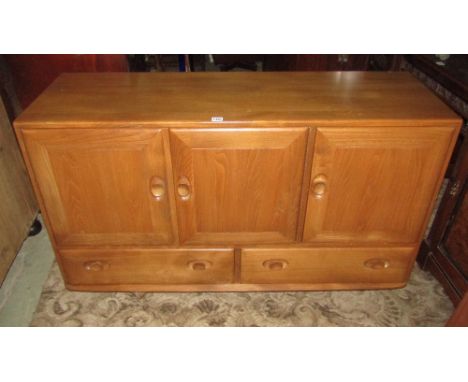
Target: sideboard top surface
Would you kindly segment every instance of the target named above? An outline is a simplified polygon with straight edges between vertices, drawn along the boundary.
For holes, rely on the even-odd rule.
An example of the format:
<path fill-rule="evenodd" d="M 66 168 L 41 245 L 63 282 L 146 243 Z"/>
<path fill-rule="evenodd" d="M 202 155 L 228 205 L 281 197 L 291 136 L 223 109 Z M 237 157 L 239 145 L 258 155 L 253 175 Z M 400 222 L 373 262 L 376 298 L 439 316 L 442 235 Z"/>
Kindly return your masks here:
<path fill-rule="evenodd" d="M 295 126 L 443 126 L 460 124 L 460 118 L 422 84 L 408 73 L 403 72 L 252 72 L 206 73 L 83 73 L 63 74 L 19 116 L 14 125 L 23 128 L 86 127 L 126 127 L 137 126 L 190 127 Z M 212 122 L 212 117 L 223 117 L 221 122 Z"/>

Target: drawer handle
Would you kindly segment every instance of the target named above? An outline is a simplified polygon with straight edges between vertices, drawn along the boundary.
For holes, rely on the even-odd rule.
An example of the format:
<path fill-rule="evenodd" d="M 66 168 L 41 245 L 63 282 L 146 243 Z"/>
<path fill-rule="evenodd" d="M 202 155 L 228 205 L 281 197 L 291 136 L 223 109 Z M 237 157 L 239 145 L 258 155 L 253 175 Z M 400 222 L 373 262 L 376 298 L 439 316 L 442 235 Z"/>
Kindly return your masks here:
<path fill-rule="evenodd" d="M 187 177 L 182 176 L 179 180 L 178 184 L 177 185 L 177 192 L 180 198 L 180 199 L 185 201 L 190 199 L 191 193 L 191 186 L 189 181 Z"/>
<path fill-rule="evenodd" d="M 208 261 L 204 260 L 196 260 L 188 262 L 188 266 L 191 270 L 196 271 L 203 271 L 211 267 L 212 265 L 212 263 Z"/>
<path fill-rule="evenodd" d="M 106 269 L 109 268 L 109 263 L 101 261 L 90 261 L 83 263 L 84 268 L 88 271 L 94 272 L 98 272 Z"/>
<path fill-rule="evenodd" d="M 273 271 L 285 269 L 288 265 L 288 262 L 285 260 L 280 259 L 277 259 L 273 260 L 268 260 L 264 262 L 263 261 L 263 266 L 268 269 Z"/>
<path fill-rule="evenodd" d="M 365 261 L 364 264 L 366 267 L 377 270 L 378 269 L 385 269 L 389 267 L 390 266 L 390 262 L 387 260 L 385 259 L 373 258 Z"/>
<path fill-rule="evenodd" d="M 322 198 L 324 195 L 327 189 L 327 179 L 325 175 L 321 174 L 320 174 L 313 179 L 312 184 L 312 192 L 314 197 L 318 199 Z"/>
<path fill-rule="evenodd" d="M 150 183 L 150 191 L 154 198 L 158 201 L 162 200 L 163 197 L 165 193 L 165 185 L 164 180 L 156 176 L 155 176 L 151 178 Z"/>

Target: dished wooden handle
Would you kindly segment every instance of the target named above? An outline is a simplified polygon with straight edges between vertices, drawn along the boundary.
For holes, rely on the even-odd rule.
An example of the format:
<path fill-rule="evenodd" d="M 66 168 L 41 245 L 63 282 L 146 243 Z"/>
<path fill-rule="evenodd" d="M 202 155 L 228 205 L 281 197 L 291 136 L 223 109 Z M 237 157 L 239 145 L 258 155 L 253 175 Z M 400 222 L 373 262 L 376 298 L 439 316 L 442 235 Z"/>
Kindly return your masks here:
<path fill-rule="evenodd" d="M 203 271 L 211 267 L 212 265 L 213 264 L 209 261 L 203 260 L 196 260 L 188 262 L 188 267 L 193 270 L 196 271 Z"/>
<path fill-rule="evenodd" d="M 90 261 L 83 263 L 83 267 L 88 271 L 94 272 L 98 272 L 109 268 L 109 263 L 104 261 L 96 260 L 98 261 Z"/>
<path fill-rule="evenodd" d="M 288 266 L 288 262 L 286 260 L 278 259 L 272 259 L 264 262 L 263 261 L 263 266 L 268 269 L 271 270 L 280 270 L 284 269 Z"/>
<path fill-rule="evenodd" d="M 389 260 L 385 259 L 377 258 L 373 258 L 365 261 L 364 264 L 366 267 L 377 270 L 378 269 L 385 269 L 389 267 L 391 265 L 390 264 Z"/>
<path fill-rule="evenodd" d="M 322 198 L 325 194 L 327 189 L 327 179 L 326 175 L 320 174 L 313 179 L 312 184 L 312 193 L 314 197 L 318 199 Z"/>
<path fill-rule="evenodd" d="M 162 200 L 163 197 L 165 193 L 165 184 L 164 180 L 159 177 L 155 176 L 151 178 L 150 183 L 150 191 L 153 197 L 158 201 Z"/>
<path fill-rule="evenodd" d="M 177 192 L 180 199 L 185 201 L 186 200 L 190 199 L 191 195 L 191 187 L 190 182 L 187 177 L 183 176 L 179 179 L 177 186 Z"/>

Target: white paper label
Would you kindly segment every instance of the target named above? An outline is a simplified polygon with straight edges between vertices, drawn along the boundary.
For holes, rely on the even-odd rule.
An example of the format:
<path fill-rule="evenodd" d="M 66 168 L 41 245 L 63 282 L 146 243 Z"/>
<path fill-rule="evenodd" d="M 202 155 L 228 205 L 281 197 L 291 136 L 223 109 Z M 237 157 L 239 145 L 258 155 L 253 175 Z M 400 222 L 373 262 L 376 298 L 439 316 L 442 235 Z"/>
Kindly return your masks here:
<path fill-rule="evenodd" d="M 214 122 L 223 122 L 223 117 L 221 116 L 213 116 L 212 118 L 211 116 L 211 121 Z"/>

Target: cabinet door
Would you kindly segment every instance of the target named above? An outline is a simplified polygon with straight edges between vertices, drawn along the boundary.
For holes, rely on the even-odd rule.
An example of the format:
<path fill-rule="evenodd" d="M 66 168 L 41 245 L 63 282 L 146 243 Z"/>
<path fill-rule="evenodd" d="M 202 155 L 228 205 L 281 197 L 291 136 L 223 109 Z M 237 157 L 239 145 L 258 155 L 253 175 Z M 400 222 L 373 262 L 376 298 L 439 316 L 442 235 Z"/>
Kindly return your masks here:
<path fill-rule="evenodd" d="M 208 244 L 212 243 L 227 244 L 264 242 L 290 242 L 296 239 L 299 206 L 303 174 L 307 136 L 307 128 L 288 129 L 190 129 L 171 130 L 171 146 L 180 242 Z"/>
<path fill-rule="evenodd" d="M 165 145 L 167 149 L 167 131 L 156 130 L 106 129 L 89 130 L 87 129 L 61 130 L 25 130 L 23 134 L 26 148 L 40 194 L 53 231 L 57 245 L 126 245 L 167 244 L 173 241 L 170 210 L 171 182 L 167 182 L 168 167 L 166 162 Z"/>
<path fill-rule="evenodd" d="M 454 130 L 449 128 L 422 128 L 317 128 L 304 233 L 304 241 L 327 242 L 366 242 L 411 243 L 418 242 L 445 169 Z"/>

